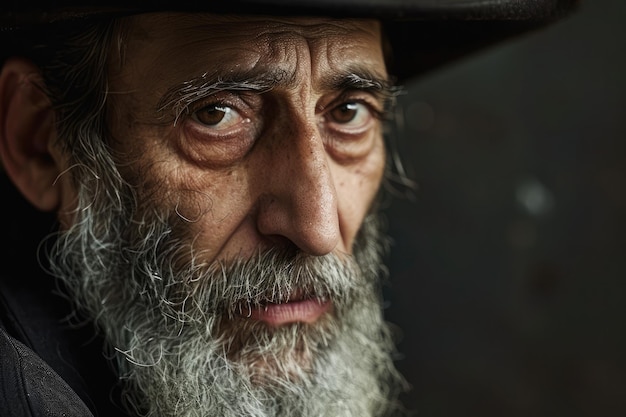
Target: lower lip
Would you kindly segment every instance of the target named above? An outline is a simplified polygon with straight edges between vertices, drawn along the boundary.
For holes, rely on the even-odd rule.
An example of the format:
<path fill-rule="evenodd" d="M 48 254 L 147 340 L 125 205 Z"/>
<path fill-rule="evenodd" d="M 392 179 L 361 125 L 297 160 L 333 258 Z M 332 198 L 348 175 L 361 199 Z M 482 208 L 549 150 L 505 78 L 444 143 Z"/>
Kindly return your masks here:
<path fill-rule="evenodd" d="M 247 317 L 253 320 L 257 320 L 265 323 L 271 326 L 280 326 L 293 323 L 314 323 L 325 313 L 329 311 L 331 307 L 330 301 L 314 300 L 293 301 L 280 304 L 268 304 L 259 308 L 252 309 Z"/>

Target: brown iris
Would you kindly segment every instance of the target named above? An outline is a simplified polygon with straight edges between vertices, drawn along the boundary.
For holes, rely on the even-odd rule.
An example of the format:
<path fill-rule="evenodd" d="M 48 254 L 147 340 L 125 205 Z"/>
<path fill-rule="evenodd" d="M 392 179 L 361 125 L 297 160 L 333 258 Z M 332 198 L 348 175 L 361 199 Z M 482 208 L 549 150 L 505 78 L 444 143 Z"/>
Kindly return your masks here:
<path fill-rule="evenodd" d="M 358 111 L 358 105 L 355 103 L 345 103 L 335 108 L 330 112 L 333 120 L 339 123 L 347 123 L 351 121 L 355 118 Z"/>
<path fill-rule="evenodd" d="M 202 123 L 210 126 L 219 124 L 230 110 L 226 107 L 214 106 L 208 106 L 203 108 L 196 113 L 197 120 Z"/>

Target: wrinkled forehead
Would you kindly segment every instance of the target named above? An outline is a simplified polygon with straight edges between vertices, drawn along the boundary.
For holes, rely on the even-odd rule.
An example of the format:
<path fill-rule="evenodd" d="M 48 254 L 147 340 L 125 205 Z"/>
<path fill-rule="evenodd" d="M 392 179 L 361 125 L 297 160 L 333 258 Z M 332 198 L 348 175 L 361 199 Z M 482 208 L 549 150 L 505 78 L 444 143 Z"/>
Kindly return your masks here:
<path fill-rule="evenodd" d="M 341 71 L 354 66 L 366 69 L 380 78 L 386 77 L 386 72 L 382 47 L 380 24 L 374 20 L 338 19 L 303 17 L 234 16 L 203 14 L 159 13 L 139 15 L 129 18 L 126 23 L 124 61 L 119 64 L 132 63 L 132 67 L 141 72 L 143 78 L 177 80 L 196 74 L 214 73 L 219 77 L 227 77 L 229 72 L 263 71 L 280 69 L 284 74 L 294 74 L 304 68 L 313 77 L 324 71 Z"/>

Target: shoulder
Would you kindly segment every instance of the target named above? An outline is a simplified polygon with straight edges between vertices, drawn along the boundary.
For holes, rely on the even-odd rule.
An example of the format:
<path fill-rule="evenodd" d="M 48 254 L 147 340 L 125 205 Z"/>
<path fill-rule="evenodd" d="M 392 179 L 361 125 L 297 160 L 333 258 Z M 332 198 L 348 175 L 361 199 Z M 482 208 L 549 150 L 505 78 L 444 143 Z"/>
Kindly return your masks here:
<path fill-rule="evenodd" d="M 0 326 L 0 408 L 6 417 L 62 417 L 91 417 L 92 414 L 80 398 L 55 371 L 30 349 L 20 342 L 12 337 Z"/>

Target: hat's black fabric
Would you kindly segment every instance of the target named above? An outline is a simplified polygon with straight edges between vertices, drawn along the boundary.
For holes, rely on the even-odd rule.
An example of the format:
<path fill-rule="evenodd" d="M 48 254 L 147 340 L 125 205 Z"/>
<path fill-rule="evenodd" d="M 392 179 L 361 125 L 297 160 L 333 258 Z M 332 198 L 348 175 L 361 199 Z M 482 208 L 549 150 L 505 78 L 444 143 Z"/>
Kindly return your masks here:
<path fill-rule="evenodd" d="M 219 13 L 286 15 L 322 15 L 342 17 L 372 17 L 382 20 L 393 54 L 391 72 L 402 81 L 437 67 L 444 63 L 494 43 L 545 25 L 563 16 L 574 8 L 579 0 L 228 0 L 224 1 L 154 0 L 149 2 L 137 0 L 114 1 L 42 0 L 31 1 L 15 0 L 4 0 L 0 8 L 0 29 L 5 35 L 10 32 L 15 36 L 17 31 L 35 28 L 50 23 L 154 11 L 205 11 Z"/>

